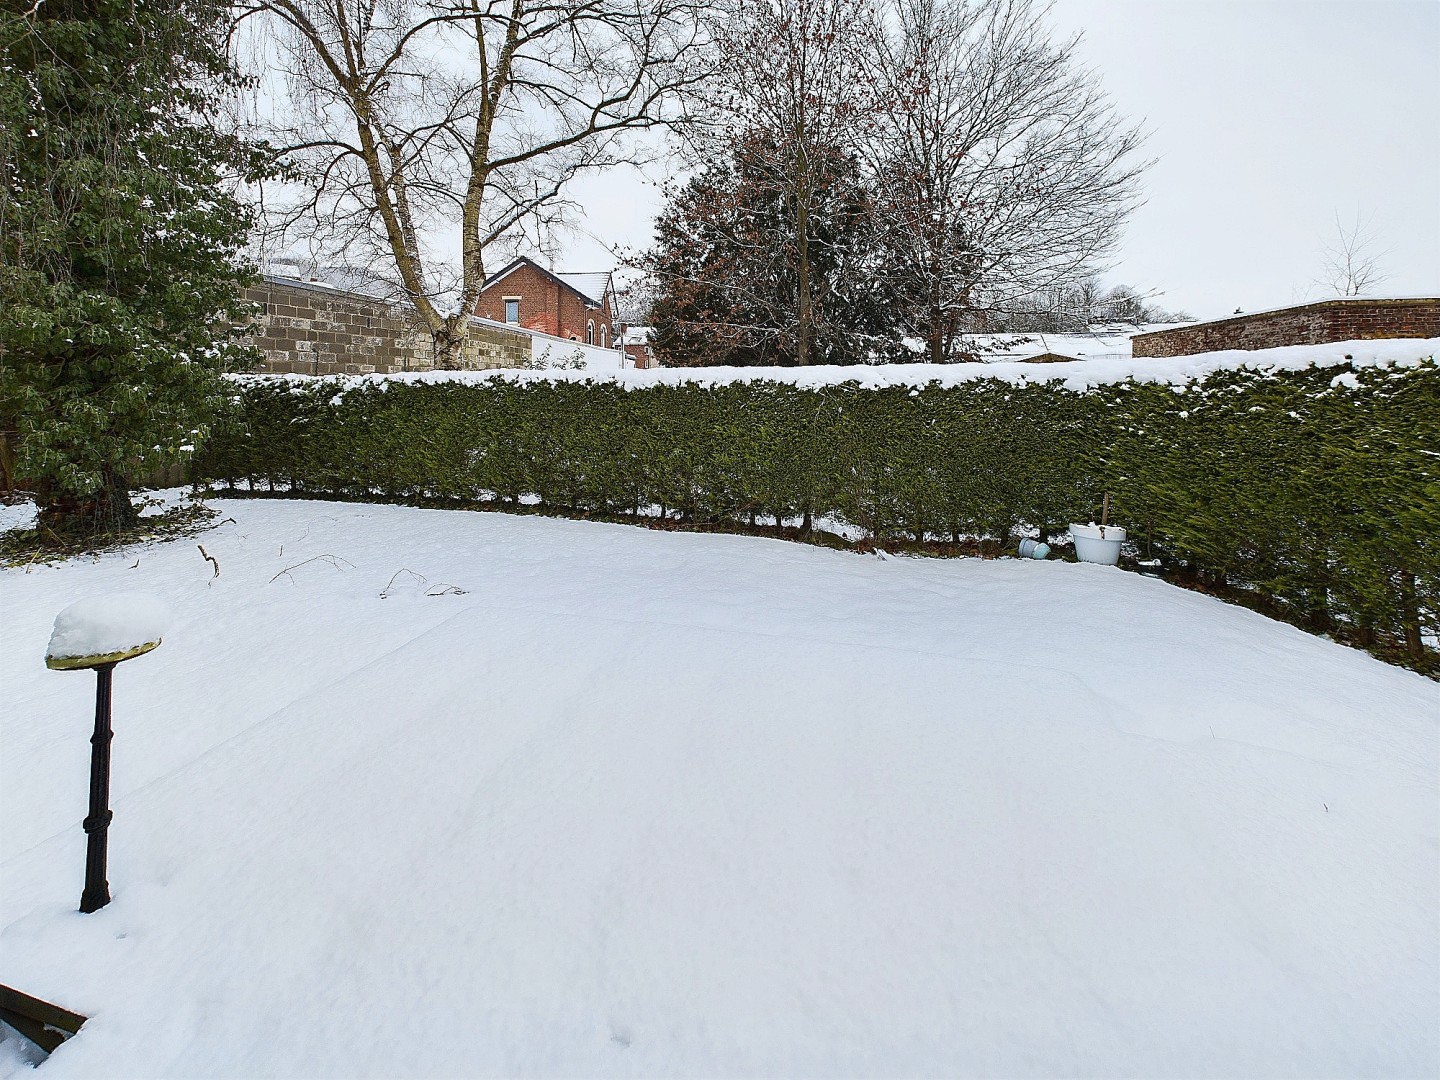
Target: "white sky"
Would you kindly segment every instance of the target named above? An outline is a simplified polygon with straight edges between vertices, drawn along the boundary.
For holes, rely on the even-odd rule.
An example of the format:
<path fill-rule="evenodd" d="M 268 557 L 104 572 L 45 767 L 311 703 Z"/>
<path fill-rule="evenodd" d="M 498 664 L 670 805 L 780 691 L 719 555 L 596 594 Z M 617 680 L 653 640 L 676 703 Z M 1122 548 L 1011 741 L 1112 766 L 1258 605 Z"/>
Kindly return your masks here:
<path fill-rule="evenodd" d="M 1376 293 L 1440 295 L 1440 2 L 1418 0 L 1057 0 L 1051 17 L 1058 33 L 1084 32 L 1081 55 L 1098 73 L 1123 114 L 1146 122 L 1149 155 L 1158 159 L 1145 181 L 1147 202 L 1134 216 L 1106 280 L 1163 291 L 1157 302 L 1205 318 L 1314 299 L 1324 241 L 1334 235 L 1336 213 L 1349 224 L 1358 213 L 1369 220 L 1386 279 Z M 660 200 L 657 186 L 631 169 L 587 179 L 574 193 L 588 213 L 559 260 L 564 269 L 589 270 L 613 267 L 615 247 L 645 247 Z"/>

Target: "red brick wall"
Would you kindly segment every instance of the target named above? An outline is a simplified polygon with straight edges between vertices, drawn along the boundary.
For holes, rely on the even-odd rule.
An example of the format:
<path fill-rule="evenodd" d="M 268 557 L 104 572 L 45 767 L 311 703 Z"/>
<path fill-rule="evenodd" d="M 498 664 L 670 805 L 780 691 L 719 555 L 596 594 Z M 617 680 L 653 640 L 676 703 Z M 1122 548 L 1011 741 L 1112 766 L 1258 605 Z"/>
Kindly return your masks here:
<path fill-rule="evenodd" d="M 1289 345 L 1386 338 L 1440 338 L 1440 298 L 1403 300 L 1334 300 L 1138 335 L 1131 338 L 1134 357 L 1170 357 L 1222 350 L 1254 350 Z"/>
<path fill-rule="evenodd" d="M 610 344 L 610 326 L 612 322 L 609 296 L 602 298 L 603 309 L 591 308 L 573 291 L 533 266 L 522 265 L 480 295 L 475 313 L 478 317 L 505 322 L 505 297 L 520 297 L 519 326 L 529 329 L 585 343 L 587 321 L 594 321 L 595 344 L 599 346 L 602 322 L 606 329 L 606 346 Z"/>
<path fill-rule="evenodd" d="M 647 345 L 638 343 L 624 345 L 624 351 L 631 360 L 636 368 L 641 369 L 657 366 L 652 359 Z"/>

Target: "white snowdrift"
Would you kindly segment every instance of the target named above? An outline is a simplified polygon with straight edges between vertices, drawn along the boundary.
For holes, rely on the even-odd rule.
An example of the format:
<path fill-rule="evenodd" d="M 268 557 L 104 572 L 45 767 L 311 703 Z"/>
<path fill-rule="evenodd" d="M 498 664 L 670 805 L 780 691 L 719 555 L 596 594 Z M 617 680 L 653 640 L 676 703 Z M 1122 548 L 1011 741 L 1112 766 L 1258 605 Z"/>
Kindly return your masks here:
<path fill-rule="evenodd" d="M 1440 338 L 1432 339 L 1384 339 L 1283 347 L 1255 351 L 1233 350 L 1170 358 L 1134 358 L 1129 355 L 1045 364 L 1006 361 L 943 365 L 919 364 L 794 367 L 627 369 L 610 372 L 595 370 L 517 370 L 446 371 L 326 377 L 325 381 L 340 388 L 367 383 L 476 383 L 499 379 L 520 382 L 552 381 L 613 382 L 632 389 L 658 385 L 715 385 L 734 382 L 770 381 L 814 388 L 852 382 L 866 387 L 952 385 L 989 378 L 1019 385 L 1056 382 L 1074 391 L 1129 380 L 1145 383 L 1184 384 L 1223 369 L 1292 370 L 1343 365 L 1374 366 L 1413 365 L 1440 355 Z M 292 381 L 301 385 L 315 385 L 314 376 L 284 375 L 240 375 L 232 378 Z"/>
<path fill-rule="evenodd" d="M 64 608 L 56 617 L 45 656 L 58 659 L 94 656 L 118 653 L 161 640 L 169 621 L 169 613 L 163 602 L 144 594 L 128 592 L 79 600 Z"/>
<path fill-rule="evenodd" d="M 1440 685 L 1239 608 L 1111 568 L 1025 560 L 883 560 L 747 537 L 702 537 L 591 523 L 356 505 L 228 500 L 204 545 L 226 568 L 218 579 L 190 544 L 153 546 L 60 567 L 0 572 L 0 687 L 0 980 L 93 1017 L 43 1068 L 42 1076 L 1433 1076 L 1440 1070 L 1440 899 L 1437 894 Z M 176 611 L 165 649 L 116 673 L 111 906 L 79 916 L 92 683 L 50 675 L 37 660 L 54 611 L 71 596 L 120 588 L 152 591 Z"/>

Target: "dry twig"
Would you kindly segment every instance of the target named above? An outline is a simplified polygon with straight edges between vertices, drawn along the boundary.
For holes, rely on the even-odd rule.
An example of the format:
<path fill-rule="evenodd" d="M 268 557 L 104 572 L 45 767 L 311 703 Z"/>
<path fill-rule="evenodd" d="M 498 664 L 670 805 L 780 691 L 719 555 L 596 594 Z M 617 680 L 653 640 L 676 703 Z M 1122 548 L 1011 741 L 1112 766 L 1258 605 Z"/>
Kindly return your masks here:
<path fill-rule="evenodd" d="M 402 568 L 394 573 L 389 581 L 379 595 L 380 599 L 387 599 L 396 580 L 401 574 L 408 574 L 417 580 L 422 587 L 426 584 L 427 579 L 420 575 L 406 568 Z"/>
<path fill-rule="evenodd" d="M 271 578 L 269 584 L 284 576 L 289 576 L 293 584 L 294 579 L 290 572 L 315 561 L 328 561 L 335 569 L 343 569 L 340 564 L 344 563 L 346 567 L 354 568 L 354 564 L 342 558 L 329 554 L 323 554 L 314 556 L 281 571 Z"/>

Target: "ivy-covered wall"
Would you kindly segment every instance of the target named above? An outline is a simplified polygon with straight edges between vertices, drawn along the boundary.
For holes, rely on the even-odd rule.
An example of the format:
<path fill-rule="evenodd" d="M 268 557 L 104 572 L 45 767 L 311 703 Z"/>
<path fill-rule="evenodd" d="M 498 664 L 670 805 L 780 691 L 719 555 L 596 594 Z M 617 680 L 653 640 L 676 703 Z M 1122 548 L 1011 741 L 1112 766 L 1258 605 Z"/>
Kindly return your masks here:
<path fill-rule="evenodd" d="M 466 382 L 247 380 L 238 385 L 234 414 L 199 456 L 199 475 L 216 481 L 346 497 L 512 504 L 537 501 L 546 512 L 624 517 L 661 509 L 673 519 L 718 523 L 830 517 L 862 527 L 873 542 L 941 541 L 967 535 L 1009 540 L 1023 529 L 1062 535 L 1067 522 L 1095 519 L 1103 492 L 1112 491 L 1111 519 L 1172 574 L 1251 595 L 1267 610 L 1426 666 L 1436 661 L 1424 640 L 1440 630 L 1440 366 L 1432 359 L 1416 365 L 1330 367 L 1291 371 L 1225 370 L 1183 385 L 1125 382 L 1080 390 L 986 379 L 957 385 L 803 388 L 775 381 L 662 385 L 638 389 L 611 382 L 492 379 Z"/>

